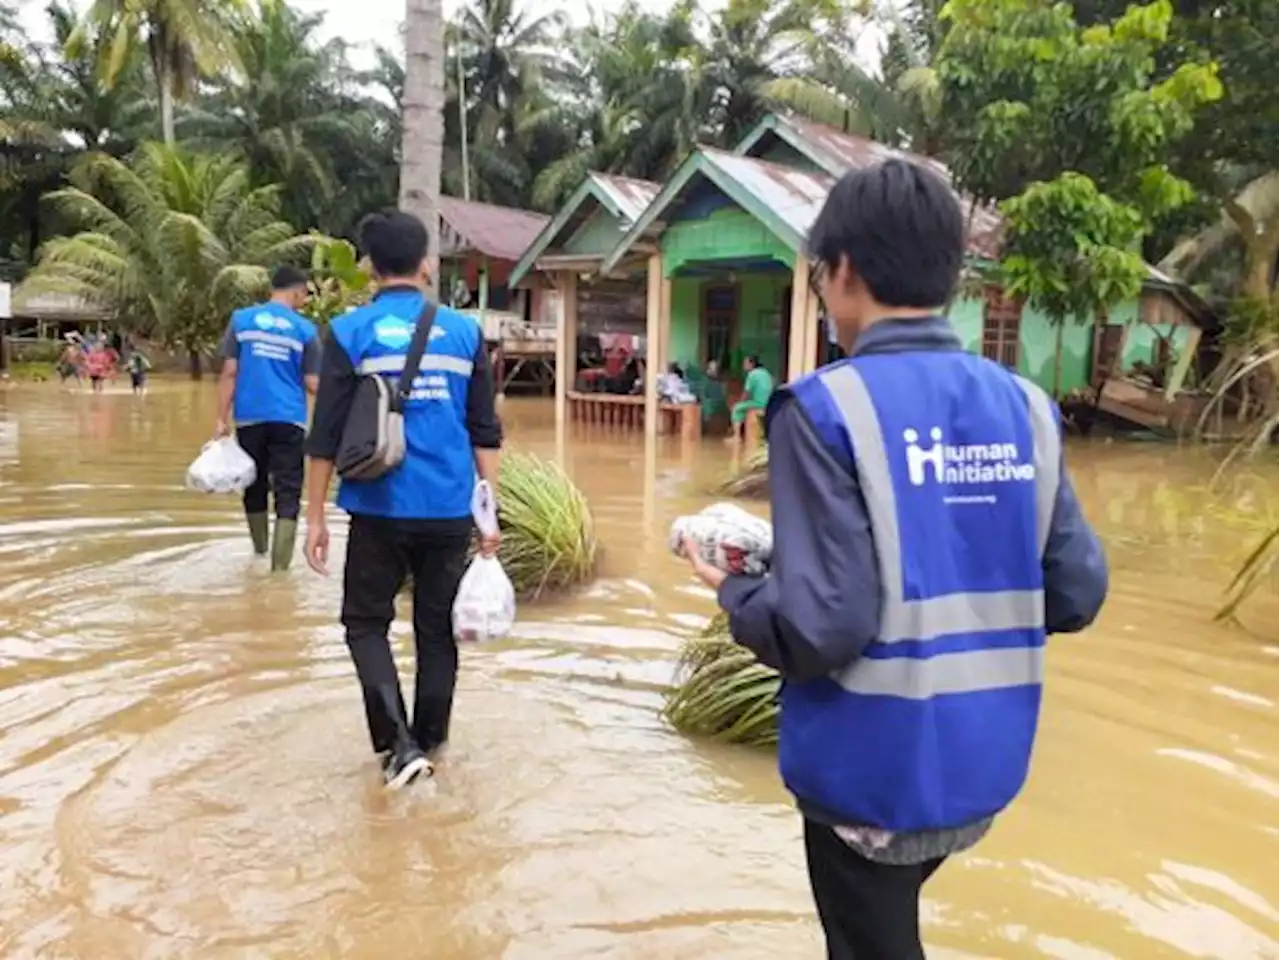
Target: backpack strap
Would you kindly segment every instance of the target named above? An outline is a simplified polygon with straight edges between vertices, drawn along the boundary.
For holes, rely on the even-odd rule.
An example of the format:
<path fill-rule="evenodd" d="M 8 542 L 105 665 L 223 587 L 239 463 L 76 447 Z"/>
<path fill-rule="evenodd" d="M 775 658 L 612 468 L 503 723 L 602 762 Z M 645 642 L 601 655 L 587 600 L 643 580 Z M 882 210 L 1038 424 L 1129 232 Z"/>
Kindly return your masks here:
<path fill-rule="evenodd" d="M 391 400 L 391 410 L 402 413 L 405 403 L 411 395 L 413 381 L 418 374 L 422 358 L 425 352 L 437 310 L 436 304 L 427 300 L 420 315 L 405 359 L 405 363 L 398 381 L 396 393 Z"/>

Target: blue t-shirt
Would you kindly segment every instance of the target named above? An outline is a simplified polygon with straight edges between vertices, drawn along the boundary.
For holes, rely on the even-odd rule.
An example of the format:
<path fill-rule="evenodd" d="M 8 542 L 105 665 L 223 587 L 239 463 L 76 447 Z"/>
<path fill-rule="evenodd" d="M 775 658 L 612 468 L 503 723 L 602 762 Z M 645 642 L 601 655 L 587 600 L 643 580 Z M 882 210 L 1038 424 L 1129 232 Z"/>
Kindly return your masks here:
<path fill-rule="evenodd" d="M 315 324 L 284 305 L 269 301 L 234 312 L 223 339 L 222 356 L 238 362 L 233 414 L 238 425 L 266 422 L 288 423 L 305 427 L 308 418 L 304 376 L 319 374 L 320 347 Z"/>

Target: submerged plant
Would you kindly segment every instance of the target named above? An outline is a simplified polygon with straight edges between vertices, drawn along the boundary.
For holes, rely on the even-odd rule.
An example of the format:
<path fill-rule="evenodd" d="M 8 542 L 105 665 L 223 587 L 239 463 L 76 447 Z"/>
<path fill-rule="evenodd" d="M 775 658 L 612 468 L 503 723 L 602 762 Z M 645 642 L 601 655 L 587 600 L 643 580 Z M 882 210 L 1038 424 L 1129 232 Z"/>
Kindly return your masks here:
<path fill-rule="evenodd" d="M 762 445 L 746 457 L 740 465 L 736 467 L 732 475 L 720 484 L 716 490 L 718 494 L 737 498 L 760 499 L 767 499 L 769 494 L 768 479 L 768 445 Z"/>
<path fill-rule="evenodd" d="M 729 634 L 727 617 L 722 614 L 714 618 L 700 636 L 687 641 L 681 651 L 678 672 L 678 684 L 667 694 L 663 715 L 674 728 L 685 734 L 709 737 L 720 741 L 755 746 L 769 746 L 777 744 L 780 678 L 775 671 L 758 662 L 753 653 L 736 643 Z"/>
<path fill-rule="evenodd" d="M 1277 567 L 1280 563 L 1280 527 L 1273 526 L 1244 560 L 1226 590 L 1225 602 L 1214 618 L 1218 620 L 1234 619 L 1236 613 L 1246 600 L 1264 586 L 1275 583 Z"/>
<path fill-rule="evenodd" d="M 566 589 L 589 580 L 595 574 L 598 549 L 591 512 L 585 497 L 556 463 L 528 454 L 515 453 L 504 456 L 500 480 L 499 520 L 503 535 L 500 558 L 520 598 L 535 599 L 545 593 Z"/>

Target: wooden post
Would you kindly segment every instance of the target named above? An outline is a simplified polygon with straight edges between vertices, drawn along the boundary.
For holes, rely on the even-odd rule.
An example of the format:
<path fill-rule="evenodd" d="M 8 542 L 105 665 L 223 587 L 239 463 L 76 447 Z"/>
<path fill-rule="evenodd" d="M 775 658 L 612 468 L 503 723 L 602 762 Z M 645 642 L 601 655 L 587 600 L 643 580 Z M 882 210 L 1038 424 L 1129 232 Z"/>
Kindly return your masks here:
<path fill-rule="evenodd" d="M 805 373 L 812 360 L 808 359 L 806 353 L 806 345 L 809 341 L 808 331 L 809 323 L 809 301 L 811 294 L 809 287 L 809 263 L 803 256 L 797 255 L 793 273 L 791 304 L 791 318 L 788 348 L 788 369 L 785 376 L 788 382 L 796 380 Z"/>
<path fill-rule="evenodd" d="M 805 334 L 804 363 L 802 375 L 815 371 L 820 365 L 818 358 L 819 346 L 819 303 L 817 295 L 806 285 L 807 292 L 804 317 Z"/>
<path fill-rule="evenodd" d="M 576 320 L 577 276 L 572 273 L 555 274 L 555 284 L 557 295 L 556 323 L 555 418 L 558 432 L 563 430 L 568 411 L 568 393 L 573 389 L 574 371 L 576 356 Z"/>
<path fill-rule="evenodd" d="M 659 360 L 665 325 L 663 321 L 663 282 L 661 253 L 653 253 L 648 260 L 646 303 L 646 336 L 644 426 L 646 442 L 656 437 L 658 429 L 658 378 L 661 373 Z"/>
<path fill-rule="evenodd" d="M 672 280 L 664 275 L 661 282 L 661 293 L 660 297 L 661 311 L 661 339 L 658 360 L 659 373 L 663 373 L 672 361 L 670 341 L 671 337 Z"/>
<path fill-rule="evenodd" d="M 485 329 L 489 297 L 489 266 L 487 256 L 481 259 L 479 274 L 478 311 L 482 328 Z"/>

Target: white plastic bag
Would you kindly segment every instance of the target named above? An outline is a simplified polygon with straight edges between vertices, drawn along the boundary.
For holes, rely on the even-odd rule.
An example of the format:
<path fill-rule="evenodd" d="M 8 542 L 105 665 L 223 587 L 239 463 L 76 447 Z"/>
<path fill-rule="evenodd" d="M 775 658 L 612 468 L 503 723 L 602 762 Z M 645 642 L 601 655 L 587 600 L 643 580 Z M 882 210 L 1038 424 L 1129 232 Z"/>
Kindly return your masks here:
<path fill-rule="evenodd" d="M 497 557 L 475 556 L 463 577 L 453 607 L 452 616 L 454 636 L 466 641 L 482 641 L 504 636 L 514 624 L 516 604 L 514 587 Z M 497 511 L 492 489 L 486 481 L 479 481 L 473 494 L 472 514 L 482 535 L 495 533 L 498 528 Z"/>
<path fill-rule="evenodd" d="M 200 454 L 187 470 L 186 484 L 189 489 L 207 493 L 240 493 L 252 485 L 257 476 L 254 462 L 233 437 L 224 437 L 205 444 Z"/>
<path fill-rule="evenodd" d="M 772 555 L 772 528 L 769 523 L 732 504 L 722 503 L 708 507 L 696 515 L 678 517 L 673 524 L 669 536 L 669 547 L 676 556 L 685 557 L 684 542 L 686 538 L 693 540 L 703 561 L 729 574 L 762 575 L 767 571 Z"/>

